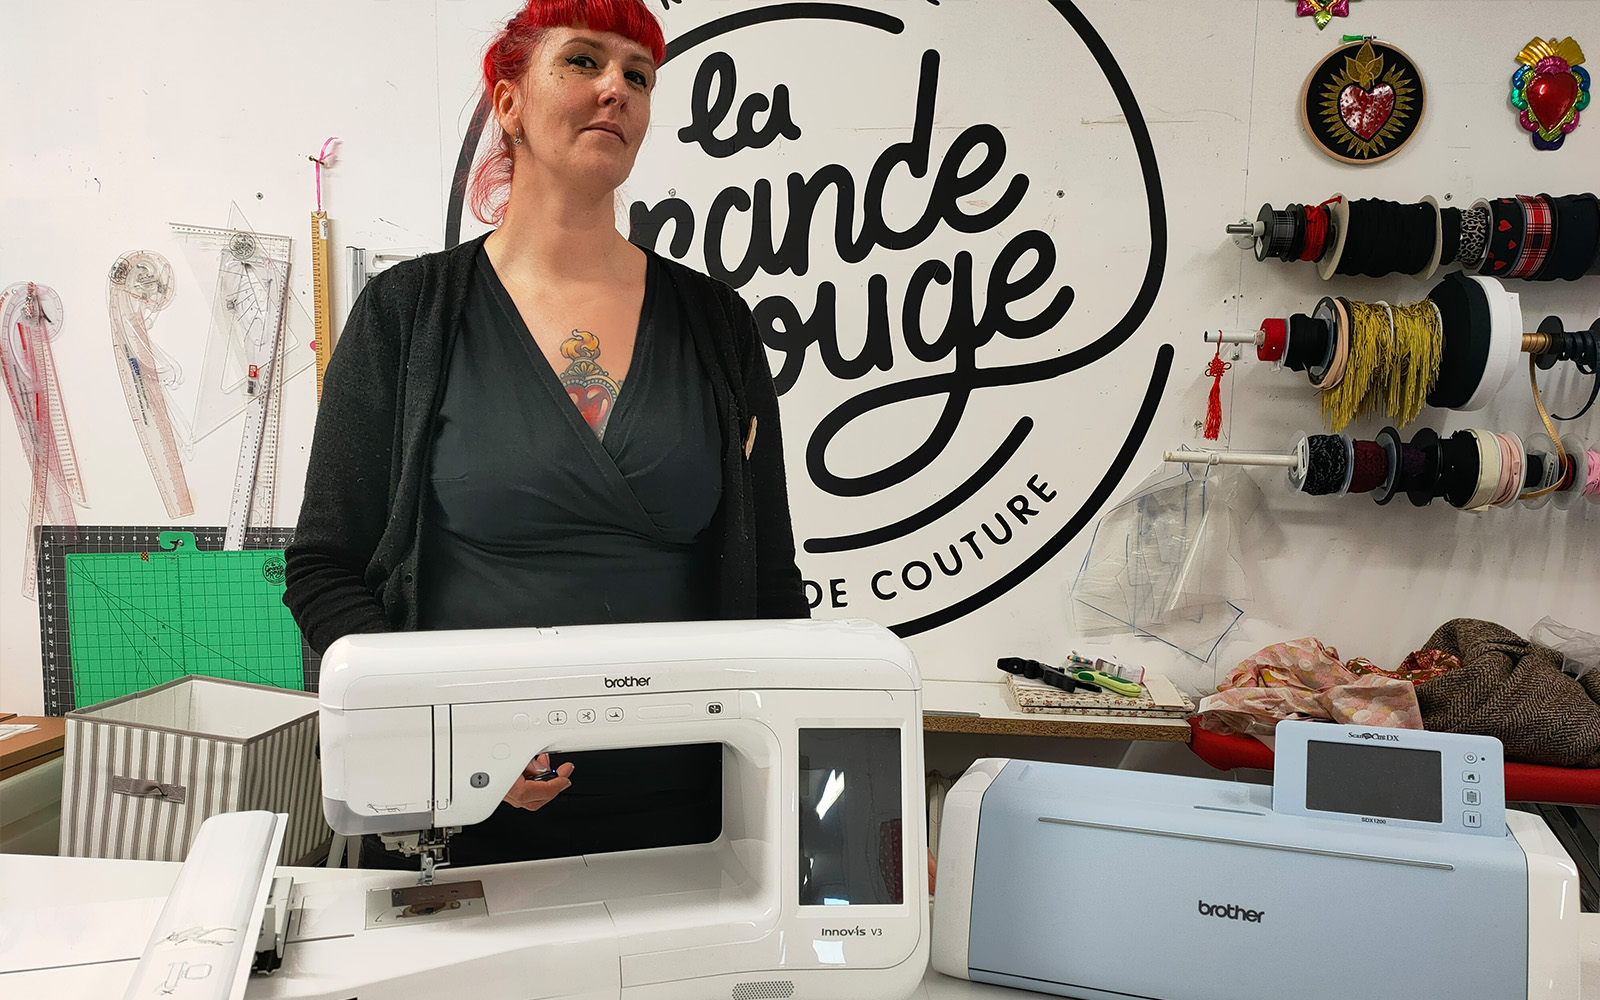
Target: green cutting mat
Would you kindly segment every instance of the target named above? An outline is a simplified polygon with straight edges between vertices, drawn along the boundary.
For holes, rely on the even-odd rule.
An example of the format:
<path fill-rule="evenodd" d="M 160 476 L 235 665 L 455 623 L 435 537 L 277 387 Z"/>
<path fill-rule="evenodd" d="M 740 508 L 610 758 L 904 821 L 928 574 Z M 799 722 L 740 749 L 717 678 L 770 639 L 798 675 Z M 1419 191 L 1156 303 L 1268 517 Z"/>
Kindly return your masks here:
<path fill-rule="evenodd" d="M 304 687 L 301 635 L 283 602 L 283 550 L 200 551 L 186 532 L 162 532 L 162 550 L 118 553 L 76 553 L 66 555 L 66 598 L 72 658 L 72 683 L 75 703 L 81 707 L 139 691 L 192 673 L 298 690 Z"/>

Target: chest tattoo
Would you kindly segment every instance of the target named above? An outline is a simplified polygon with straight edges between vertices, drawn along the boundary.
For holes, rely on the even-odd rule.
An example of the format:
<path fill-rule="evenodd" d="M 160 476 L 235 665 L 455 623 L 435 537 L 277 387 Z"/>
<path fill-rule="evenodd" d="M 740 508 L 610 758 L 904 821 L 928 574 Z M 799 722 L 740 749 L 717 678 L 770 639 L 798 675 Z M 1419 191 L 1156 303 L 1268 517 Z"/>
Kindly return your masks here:
<path fill-rule="evenodd" d="M 561 355 L 571 363 L 557 377 L 585 420 L 598 438 L 603 439 L 607 423 L 621 389 L 623 380 L 612 378 L 599 363 L 601 351 L 599 340 L 592 332 L 575 329 L 560 346 Z"/>

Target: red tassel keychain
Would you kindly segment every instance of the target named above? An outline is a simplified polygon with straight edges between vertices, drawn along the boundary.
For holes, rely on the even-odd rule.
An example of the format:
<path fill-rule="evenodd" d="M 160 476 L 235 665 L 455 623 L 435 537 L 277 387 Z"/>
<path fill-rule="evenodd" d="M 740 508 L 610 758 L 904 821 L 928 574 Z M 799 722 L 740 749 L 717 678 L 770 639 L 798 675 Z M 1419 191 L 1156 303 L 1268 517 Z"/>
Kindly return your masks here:
<path fill-rule="evenodd" d="M 1225 372 L 1231 368 L 1231 363 L 1223 361 L 1220 356 L 1221 345 L 1219 342 L 1216 355 L 1207 365 L 1206 374 L 1214 379 L 1209 395 L 1206 420 L 1204 427 L 1204 437 L 1208 440 L 1217 440 L 1220 434 L 1222 419 L 1222 413 L 1220 393 L 1220 383 Z"/>

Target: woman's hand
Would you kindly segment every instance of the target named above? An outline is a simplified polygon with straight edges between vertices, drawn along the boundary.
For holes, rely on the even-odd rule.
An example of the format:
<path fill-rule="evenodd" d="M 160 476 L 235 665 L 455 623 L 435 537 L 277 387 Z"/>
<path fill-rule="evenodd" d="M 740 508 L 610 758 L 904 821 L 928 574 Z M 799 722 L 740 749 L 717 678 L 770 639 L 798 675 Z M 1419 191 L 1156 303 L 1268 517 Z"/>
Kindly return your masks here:
<path fill-rule="evenodd" d="M 529 762 L 522 775 L 505 795 L 502 800 L 518 808 L 535 811 L 550 801 L 558 794 L 571 786 L 570 776 L 575 768 L 572 762 L 565 762 L 551 772 L 548 753 L 542 753 Z"/>

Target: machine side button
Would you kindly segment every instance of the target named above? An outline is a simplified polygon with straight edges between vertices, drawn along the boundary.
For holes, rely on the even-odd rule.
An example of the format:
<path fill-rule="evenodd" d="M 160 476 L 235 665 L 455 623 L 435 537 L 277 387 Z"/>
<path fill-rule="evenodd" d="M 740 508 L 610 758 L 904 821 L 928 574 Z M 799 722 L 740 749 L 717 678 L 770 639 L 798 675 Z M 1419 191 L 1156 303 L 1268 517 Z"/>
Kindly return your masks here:
<path fill-rule="evenodd" d="M 605 717 L 608 722 L 615 722 L 622 721 L 624 717 L 624 710 L 619 707 L 610 707 L 605 710 Z"/>
<path fill-rule="evenodd" d="M 577 719 L 579 723 L 586 724 L 592 723 L 596 720 L 596 715 L 593 709 L 585 708 L 579 710 L 577 714 Z"/>
<path fill-rule="evenodd" d="M 1475 784 L 1480 782 L 1480 776 L 1479 772 L 1473 771 L 1467 771 L 1462 774 L 1462 782 Z"/>
<path fill-rule="evenodd" d="M 566 723 L 566 715 L 565 711 L 557 710 L 549 713 L 548 718 L 548 722 L 553 725 L 561 725 Z"/>
<path fill-rule="evenodd" d="M 1463 825 L 1468 828 L 1480 828 L 1482 823 L 1480 811 L 1472 810 L 1467 810 L 1462 813 Z"/>
<path fill-rule="evenodd" d="M 1475 806 L 1481 804 L 1481 792 L 1476 789 L 1465 789 L 1463 792 L 1463 803 L 1467 805 L 1471 805 Z"/>

